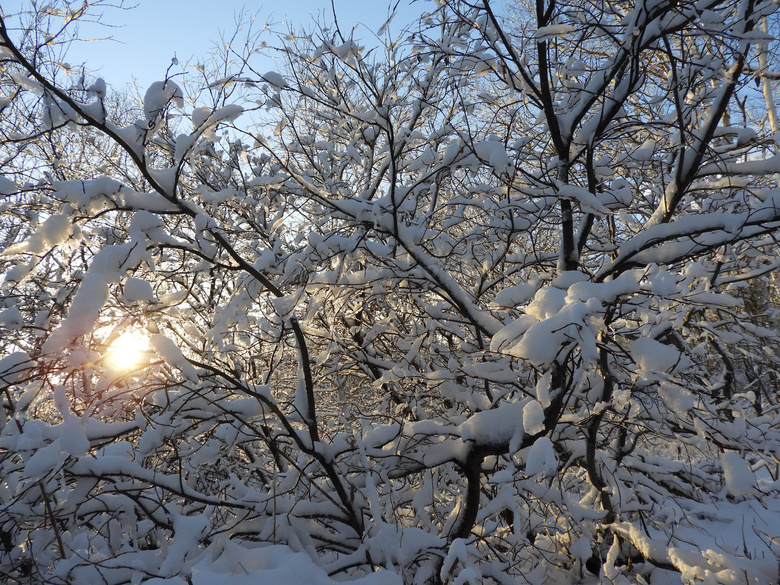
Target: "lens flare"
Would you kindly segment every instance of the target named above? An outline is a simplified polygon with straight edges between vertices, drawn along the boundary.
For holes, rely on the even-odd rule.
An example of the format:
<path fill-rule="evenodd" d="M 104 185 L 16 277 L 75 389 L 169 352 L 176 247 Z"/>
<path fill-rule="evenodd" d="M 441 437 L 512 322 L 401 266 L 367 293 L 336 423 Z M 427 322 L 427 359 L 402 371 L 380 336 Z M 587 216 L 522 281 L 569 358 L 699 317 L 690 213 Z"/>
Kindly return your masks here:
<path fill-rule="evenodd" d="M 121 371 L 128 371 L 137 367 L 141 363 L 145 353 L 148 349 L 148 340 L 143 336 L 136 332 L 126 332 L 112 342 L 108 350 L 106 360 L 109 367 L 114 370 Z"/>

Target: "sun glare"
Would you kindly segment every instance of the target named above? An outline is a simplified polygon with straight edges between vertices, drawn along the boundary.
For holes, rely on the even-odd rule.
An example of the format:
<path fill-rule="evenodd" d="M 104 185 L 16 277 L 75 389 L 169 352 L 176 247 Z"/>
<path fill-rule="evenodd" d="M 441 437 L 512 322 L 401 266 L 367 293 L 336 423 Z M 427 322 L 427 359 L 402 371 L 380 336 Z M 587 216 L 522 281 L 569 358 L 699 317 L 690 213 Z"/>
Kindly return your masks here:
<path fill-rule="evenodd" d="M 148 349 L 148 340 L 138 332 L 125 332 L 111 343 L 107 355 L 107 363 L 111 369 L 123 371 L 128 371 L 136 367 L 140 364 L 144 354 Z"/>

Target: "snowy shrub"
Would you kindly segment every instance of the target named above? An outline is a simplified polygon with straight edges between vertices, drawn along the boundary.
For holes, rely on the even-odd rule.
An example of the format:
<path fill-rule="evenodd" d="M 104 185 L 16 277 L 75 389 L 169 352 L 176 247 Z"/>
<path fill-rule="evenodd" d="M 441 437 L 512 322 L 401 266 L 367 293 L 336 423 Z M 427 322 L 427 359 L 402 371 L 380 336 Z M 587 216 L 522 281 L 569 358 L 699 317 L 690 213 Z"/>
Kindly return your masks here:
<path fill-rule="evenodd" d="M 57 4 L 0 20 L 0 392 L 0 576 L 9 583 L 330 583 L 354 580 L 367 584 L 768 583 L 778 581 L 780 511 L 776 270 L 780 207 L 776 88 L 776 1 L 699 2 L 659 0 L 516 3 L 506 15 L 489 2 L 438 1 L 397 39 L 383 29 L 371 46 L 331 24 L 257 45 L 234 43 L 210 70 L 161 80 L 139 91 L 140 101 L 111 93 L 102 79 L 64 73 L 53 50 L 96 5 L 69 12 Z M 256 52 L 272 45 L 280 67 L 269 72 Z"/>

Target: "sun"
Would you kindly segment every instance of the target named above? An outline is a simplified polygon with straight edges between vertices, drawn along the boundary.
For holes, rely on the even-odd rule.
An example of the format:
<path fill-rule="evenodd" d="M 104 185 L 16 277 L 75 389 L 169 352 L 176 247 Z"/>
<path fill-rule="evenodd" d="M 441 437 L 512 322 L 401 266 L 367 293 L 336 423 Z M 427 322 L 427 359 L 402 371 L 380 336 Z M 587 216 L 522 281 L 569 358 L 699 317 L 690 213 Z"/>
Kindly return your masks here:
<path fill-rule="evenodd" d="M 147 338 L 139 332 L 129 331 L 124 333 L 113 341 L 109 346 L 106 357 L 106 361 L 108 365 L 112 370 L 123 371 L 128 371 L 137 367 L 141 362 L 149 348 Z"/>

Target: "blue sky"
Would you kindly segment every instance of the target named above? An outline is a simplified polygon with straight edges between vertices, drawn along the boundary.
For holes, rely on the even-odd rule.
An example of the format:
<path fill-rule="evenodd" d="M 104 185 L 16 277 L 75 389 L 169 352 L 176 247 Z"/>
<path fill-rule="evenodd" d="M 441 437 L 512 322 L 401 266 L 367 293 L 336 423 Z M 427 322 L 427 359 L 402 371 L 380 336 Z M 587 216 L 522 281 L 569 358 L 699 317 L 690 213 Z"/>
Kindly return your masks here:
<path fill-rule="evenodd" d="M 135 8 L 124 10 L 107 7 L 101 9 L 103 22 L 113 26 L 105 27 L 81 24 L 80 36 L 94 38 L 113 37 L 106 42 L 74 44 L 66 57 L 72 65 L 85 65 L 114 86 L 121 86 L 135 77 L 142 88 L 163 77 L 174 56 L 182 63 L 204 61 L 222 34 L 231 34 L 235 29 L 236 15 L 242 11 L 256 15 L 256 23 L 259 28 L 267 21 L 277 23 L 274 30 L 285 31 L 288 25 L 310 27 L 316 14 L 325 14 L 328 20 L 332 19 L 331 0 L 272 0 L 264 4 L 247 0 L 130 0 L 124 4 Z M 388 12 L 388 0 L 334 0 L 340 27 L 344 32 L 360 24 L 356 37 L 367 39 L 385 22 Z M 397 31 L 433 6 L 431 0 L 420 0 L 410 5 L 409 0 L 400 0 L 397 17 L 390 31 Z M 6 14 L 18 11 L 20 6 L 30 6 L 27 0 L 0 0 L 0 5 Z M 81 7 L 81 0 L 70 3 L 75 7 Z M 268 68 L 273 68 L 273 63 L 269 61 Z"/>

